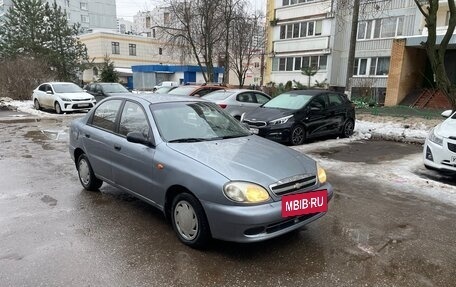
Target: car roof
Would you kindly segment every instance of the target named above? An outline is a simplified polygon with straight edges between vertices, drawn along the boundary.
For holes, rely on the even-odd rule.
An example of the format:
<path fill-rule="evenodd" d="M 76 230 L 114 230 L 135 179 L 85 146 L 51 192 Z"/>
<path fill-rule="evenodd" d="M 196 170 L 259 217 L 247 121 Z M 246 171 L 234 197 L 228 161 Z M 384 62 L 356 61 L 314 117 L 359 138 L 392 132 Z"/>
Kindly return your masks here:
<path fill-rule="evenodd" d="M 57 82 L 46 82 L 39 85 L 48 84 L 52 85 L 57 84 L 73 84 L 77 85 L 75 83 L 71 82 L 59 82 L 55 81 Z"/>
<path fill-rule="evenodd" d="M 162 103 L 175 102 L 208 102 L 208 101 L 197 97 L 189 96 L 184 96 L 164 94 L 148 93 L 140 93 L 138 94 L 128 94 L 116 96 L 109 97 L 109 99 L 121 98 L 122 99 L 129 99 L 144 100 L 152 104 Z"/>
<path fill-rule="evenodd" d="M 291 90 L 283 93 L 295 94 L 304 95 L 317 95 L 329 92 L 331 92 L 338 93 L 334 91 L 325 90 L 313 89 L 310 89 L 306 90 Z"/>

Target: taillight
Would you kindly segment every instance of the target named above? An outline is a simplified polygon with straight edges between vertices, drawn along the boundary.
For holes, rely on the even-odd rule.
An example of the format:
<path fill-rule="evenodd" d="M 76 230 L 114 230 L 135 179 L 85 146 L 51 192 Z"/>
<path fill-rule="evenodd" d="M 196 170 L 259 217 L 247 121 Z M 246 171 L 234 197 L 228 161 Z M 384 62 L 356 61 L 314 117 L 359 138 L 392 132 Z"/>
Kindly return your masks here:
<path fill-rule="evenodd" d="M 225 104 L 219 104 L 219 106 L 223 109 L 224 109 L 228 106 Z"/>

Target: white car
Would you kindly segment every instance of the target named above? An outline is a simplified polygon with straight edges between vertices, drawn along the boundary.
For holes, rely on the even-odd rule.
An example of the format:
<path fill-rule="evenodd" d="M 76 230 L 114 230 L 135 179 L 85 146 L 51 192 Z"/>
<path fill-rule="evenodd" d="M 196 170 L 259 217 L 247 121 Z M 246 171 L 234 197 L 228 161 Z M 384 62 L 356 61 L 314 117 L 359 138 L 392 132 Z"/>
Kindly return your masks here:
<path fill-rule="evenodd" d="M 442 113 L 442 116 L 448 118 L 432 129 L 429 134 L 425 142 L 424 148 L 423 150 L 424 164 L 426 168 L 442 171 L 456 172 L 456 111 L 454 114 L 451 110 L 447 110 Z"/>
<path fill-rule="evenodd" d="M 32 100 L 33 100 L 35 109 L 39 110 L 43 108 L 50 108 L 55 110 L 59 114 L 67 112 L 82 110 L 88 110 L 96 105 L 96 101 L 94 97 L 75 84 L 68 82 L 51 82 L 47 83 L 44 83 L 37 87 L 33 92 Z"/>

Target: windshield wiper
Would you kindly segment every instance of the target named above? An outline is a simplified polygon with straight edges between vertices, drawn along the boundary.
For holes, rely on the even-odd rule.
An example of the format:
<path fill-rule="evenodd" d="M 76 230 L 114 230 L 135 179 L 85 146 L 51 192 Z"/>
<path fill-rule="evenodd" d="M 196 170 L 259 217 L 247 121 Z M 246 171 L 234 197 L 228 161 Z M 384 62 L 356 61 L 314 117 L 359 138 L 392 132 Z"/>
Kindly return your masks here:
<path fill-rule="evenodd" d="M 229 135 L 221 137 L 223 139 L 237 138 L 242 137 L 249 136 L 249 134 L 243 134 L 239 135 Z"/>
<path fill-rule="evenodd" d="M 187 143 L 196 142 L 209 141 L 221 139 L 220 137 L 216 137 L 212 138 L 184 138 L 172 140 L 169 141 L 169 143 Z"/>

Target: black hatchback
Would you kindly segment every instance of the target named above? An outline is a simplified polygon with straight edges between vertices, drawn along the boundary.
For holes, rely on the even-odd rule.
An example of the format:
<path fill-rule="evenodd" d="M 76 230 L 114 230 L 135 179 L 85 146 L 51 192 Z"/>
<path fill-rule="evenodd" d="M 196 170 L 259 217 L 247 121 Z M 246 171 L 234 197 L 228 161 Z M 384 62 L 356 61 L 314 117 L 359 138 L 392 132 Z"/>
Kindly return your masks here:
<path fill-rule="evenodd" d="M 251 132 L 258 135 L 275 141 L 288 143 L 292 145 L 298 145 L 303 143 L 305 139 L 331 135 L 339 135 L 343 137 L 350 137 L 353 133 L 355 122 L 355 106 L 344 94 L 326 90 L 296 90 L 283 93 L 277 96 L 257 109 L 243 114 L 241 121 L 249 126 Z"/>

